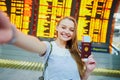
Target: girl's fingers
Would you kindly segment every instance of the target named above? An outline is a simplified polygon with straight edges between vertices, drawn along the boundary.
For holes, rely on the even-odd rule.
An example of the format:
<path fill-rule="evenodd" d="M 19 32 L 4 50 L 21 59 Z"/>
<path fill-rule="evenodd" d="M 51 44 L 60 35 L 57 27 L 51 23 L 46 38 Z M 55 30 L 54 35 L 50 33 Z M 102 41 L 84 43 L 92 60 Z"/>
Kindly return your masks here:
<path fill-rule="evenodd" d="M 3 28 L 9 28 L 10 24 L 11 24 L 9 18 L 5 12 L 0 11 L 0 29 Z"/>
<path fill-rule="evenodd" d="M 87 64 L 93 65 L 91 64 L 94 64 L 95 66 L 96 62 L 93 57 L 93 55 L 90 55 L 88 58 Z"/>
<path fill-rule="evenodd" d="M 2 44 L 6 43 L 12 38 L 12 34 L 11 23 L 8 16 L 7 15 L 7 14 L 1 11 L 0 12 L 0 44 Z"/>

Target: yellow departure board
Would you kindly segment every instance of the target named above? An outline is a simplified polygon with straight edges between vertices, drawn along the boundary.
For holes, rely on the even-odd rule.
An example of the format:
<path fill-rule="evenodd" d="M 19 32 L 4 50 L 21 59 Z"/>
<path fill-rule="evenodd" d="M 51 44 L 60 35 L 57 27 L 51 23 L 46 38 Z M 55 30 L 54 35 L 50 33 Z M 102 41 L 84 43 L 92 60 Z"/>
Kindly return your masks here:
<path fill-rule="evenodd" d="M 81 40 L 83 35 L 87 35 L 91 36 L 92 40 L 92 42 L 97 42 L 106 43 L 106 37 L 108 29 L 109 18 L 110 16 L 110 12 L 113 0 L 80 0 L 79 12 L 78 19 L 78 39 Z M 38 37 L 42 37 L 53 38 L 55 35 L 55 30 L 57 23 L 57 21 L 61 18 L 65 16 L 70 16 L 72 7 L 76 5 L 72 5 L 72 1 L 75 1 L 73 0 L 38 0 L 39 8 L 37 19 L 37 26 L 35 26 L 37 30 L 36 31 L 36 36 Z M 32 13 L 32 7 L 34 2 L 32 1 L 34 0 L 10 0 L 12 1 L 8 4 L 11 4 L 10 11 L 10 19 L 12 23 L 16 25 L 18 29 L 19 29 L 26 34 L 30 31 L 29 29 L 30 25 L 32 27 L 34 26 L 29 24 L 33 21 L 30 21 L 33 14 Z M 0 0 L 0 9 L 7 12 L 7 8 L 8 8 L 6 4 L 6 0 Z"/>
<path fill-rule="evenodd" d="M 108 25 L 110 13 L 111 8 L 113 0 L 81 0 L 79 12 L 78 23 L 78 39 L 81 40 L 82 40 L 82 36 L 84 35 L 88 35 L 91 36 L 93 42 L 97 42 L 106 43 L 107 32 L 108 30 Z"/>
<path fill-rule="evenodd" d="M 6 6 L 7 1 L 5 0 L 0 0 L 0 10 L 7 12 L 7 8 L 11 9 L 10 10 L 10 19 L 12 23 L 16 25 L 16 27 L 26 34 L 28 34 L 29 28 L 30 19 L 31 15 L 32 5 L 32 0 L 11 0 L 9 3 L 9 5 L 11 5 L 9 8 L 7 4 Z"/>
<path fill-rule="evenodd" d="M 71 8 L 71 6 L 72 0 L 40 0 L 39 3 L 39 12 L 38 17 L 37 32 L 37 36 L 41 37 L 45 37 L 52 38 L 54 37 L 55 29 L 55 28 L 57 24 L 56 24 L 59 19 L 65 16 L 70 16 Z"/>
<path fill-rule="evenodd" d="M 25 33 L 28 33 L 29 29 L 30 18 L 32 14 L 32 0 L 24 0 L 24 6 L 23 11 L 24 9 L 23 13 L 23 17 L 24 15 L 23 20 L 23 30 L 21 30 Z"/>
<path fill-rule="evenodd" d="M 0 1 L 0 10 L 3 11 L 7 11 L 6 4 L 5 5 L 5 0 L 1 0 L 3 1 Z"/>
<path fill-rule="evenodd" d="M 23 24 L 23 4 L 24 6 L 23 1 L 11 0 L 11 11 L 10 18 L 12 23 L 15 24 L 18 29 L 22 30 Z"/>

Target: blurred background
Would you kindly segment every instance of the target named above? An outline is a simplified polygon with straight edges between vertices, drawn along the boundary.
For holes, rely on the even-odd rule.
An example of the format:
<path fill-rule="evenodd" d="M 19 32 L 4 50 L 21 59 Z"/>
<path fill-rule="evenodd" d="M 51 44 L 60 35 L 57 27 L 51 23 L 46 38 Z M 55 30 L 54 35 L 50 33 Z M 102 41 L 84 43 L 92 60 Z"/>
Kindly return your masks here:
<path fill-rule="evenodd" d="M 78 38 L 79 44 L 82 40 L 82 36 L 90 36 L 92 41 L 91 42 L 91 50 L 97 63 L 97 67 L 96 68 L 91 75 L 88 80 L 120 80 L 120 27 L 120 0 L 0 0 L 0 10 L 1 10 L 7 13 L 10 18 L 11 22 L 16 25 L 16 27 L 24 33 L 27 34 L 38 37 L 41 40 L 45 40 L 49 41 L 53 40 L 56 35 L 55 32 L 55 28 L 57 23 L 61 18 L 66 16 L 70 16 L 74 17 L 77 21 L 78 25 Z M 0 45 L 0 80 L 30 80 L 38 80 L 38 78 L 41 74 L 41 64 L 42 58 L 40 58 L 38 54 L 34 54 L 31 52 L 26 51 L 22 49 L 11 45 L 5 44 L 4 45 Z M 81 44 L 78 45 L 82 48 Z"/>

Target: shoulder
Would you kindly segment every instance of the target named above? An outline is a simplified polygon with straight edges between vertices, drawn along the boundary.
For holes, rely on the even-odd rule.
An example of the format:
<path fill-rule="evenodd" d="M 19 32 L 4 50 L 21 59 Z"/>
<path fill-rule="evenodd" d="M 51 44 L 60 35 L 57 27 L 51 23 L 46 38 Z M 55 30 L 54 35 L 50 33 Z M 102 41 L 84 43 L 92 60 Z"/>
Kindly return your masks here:
<path fill-rule="evenodd" d="M 47 55 L 50 51 L 54 45 L 54 42 L 52 40 L 51 42 L 47 41 L 42 41 L 46 46 L 46 50 L 44 54 L 40 56 L 42 56 Z"/>
<path fill-rule="evenodd" d="M 44 44 L 46 44 L 47 48 L 51 46 L 52 45 L 54 45 L 54 41 L 43 41 Z"/>

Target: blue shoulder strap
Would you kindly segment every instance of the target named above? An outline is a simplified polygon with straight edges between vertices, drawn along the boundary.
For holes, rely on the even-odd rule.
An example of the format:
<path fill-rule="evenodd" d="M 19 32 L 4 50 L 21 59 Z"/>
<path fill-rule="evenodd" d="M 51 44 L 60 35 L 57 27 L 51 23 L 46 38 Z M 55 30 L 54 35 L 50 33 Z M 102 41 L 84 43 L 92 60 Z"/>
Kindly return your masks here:
<path fill-rule="evenodd" d="M 49 42 L 50 44 L 50 51 L 46 61 L 44 65 L 43 74 L 42 75 L 44 76 L 45 71 L 48 65 L 48 61 L 51 53 L 52 51 L 52 46 L 51 42 Z"/>

